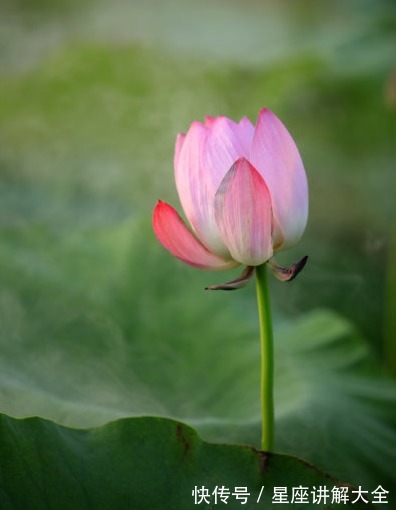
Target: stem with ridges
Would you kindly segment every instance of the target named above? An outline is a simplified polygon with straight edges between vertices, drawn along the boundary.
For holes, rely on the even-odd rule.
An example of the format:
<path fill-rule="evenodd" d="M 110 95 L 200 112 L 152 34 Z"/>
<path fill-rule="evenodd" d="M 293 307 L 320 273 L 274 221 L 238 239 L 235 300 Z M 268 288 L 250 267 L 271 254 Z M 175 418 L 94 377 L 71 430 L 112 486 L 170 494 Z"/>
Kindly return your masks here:
<path fill-rule="evenodd" d="M 266 263 L 256 267 L 256 277 L 257 297 L 260 327 L 261 349 L 261 400 L 262 422 L 262 450 L 269 451 L 273 450 L 274 434 L 274 415 L 273 392 L 273 341 L 271 312 L 267 279 L 267 272 Z"/>

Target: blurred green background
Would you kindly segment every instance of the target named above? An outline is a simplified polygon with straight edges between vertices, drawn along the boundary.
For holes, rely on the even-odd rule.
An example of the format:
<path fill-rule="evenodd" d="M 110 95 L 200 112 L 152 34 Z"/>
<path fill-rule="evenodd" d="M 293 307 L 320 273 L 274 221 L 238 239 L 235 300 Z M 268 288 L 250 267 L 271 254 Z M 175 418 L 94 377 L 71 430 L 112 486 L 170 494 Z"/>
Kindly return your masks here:
<path fill-rule="evenodd" d="M 395 112 L 396 108 L 395 47 L 396 14 L 394 1 L 267 1 L 119 0 L 53 1 L 2 0 L 0 22 L 0 407 L 13 416 L 39 415 L 72 426 L 93 426 L 121 416 L 156 414 L 180 418 L 195 426 L 202 435 L 212 440 L 259 443 L 259 347 L 254 284 L 236 293 L 206 293 L 202 288 L 231 279 L 237 274 L 201 272 L 174 260 L 158 243 L 151 230 L 151 212 L 158 197 L 180 208 L 173 180 L 173 147 L 176 134 L 206 115 L 248 116 L 254 123 L 260 107 L 269 107 L 284 121 L 296 141 L 306 166 L 310 189 L 310 216 L 307 230 L 299 246 L 278 256 L 279 264 L 288 265 L 307 253 L 311 259 L 303 273 L 290 285 L 271 281 L 277 351 L 277 449 L 300 455 L 352 482 L 390 483 L 395 441 L 394 387 L 381 375 L 391 363 L 396 281 L 390 245 L 395 189 Z"/>

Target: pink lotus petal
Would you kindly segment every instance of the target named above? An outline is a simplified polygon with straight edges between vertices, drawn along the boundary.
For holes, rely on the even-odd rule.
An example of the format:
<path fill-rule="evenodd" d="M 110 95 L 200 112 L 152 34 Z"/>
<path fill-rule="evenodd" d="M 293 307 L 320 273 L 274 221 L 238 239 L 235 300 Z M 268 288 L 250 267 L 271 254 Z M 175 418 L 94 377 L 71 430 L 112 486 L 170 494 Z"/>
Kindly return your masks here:
<path fill-rule="evenodd" d="M 212 122 L 205 141 L 202 159 L 202 163 L 207 172 L 207 176 L 211 181 L 213 198 L 221 181 L 229 170 L 234 162 L 241 157 L 249 158 L 250 149 L 254 133 L 254 128 L 248 119 L 244 118 L 239 124 L 225 117 L 218 117 Z"/>
<path fill-rule="evenodd" d="M 244 119 L 238 124 L 225 117 L 206 118 L 206 125 L 194 121 L 185 137 L 180 152 L 175 160 L 175 175 L 178 192 L 185 213 L 195 232 L 204 245 L 211 251 L 223 257 L 228 257 L 229 253 L 219 233 L 214 216 L 214 196 L 221 181 L 234 162 L 241 156 L 248 157 L 254 132 L 254 128 L 248 120 Z"/>
<path fill-rule="evenodd" d="M 272 240 L 272 217 L 271 198 L 267 187 L 262 177 L 252 165 L 244 158 L 240 158 L 233 165 L 221 183 L 215 197 L 215 216 L 218 228 L 233 258 L 239 262 L 251 266 L 257 266 L 267 261 L 273 255 Z"/>
<path fill-rule="evenodd" d="M 210 252 L 197 240 L 189 230 L 175 209 L 166 203 L 159 201 L 154 208 L 153 217 L 153 227 L 155 235 L 163 246 L 175 256 L 187 264 L 202 269 L 226 269 L 238 265 L 234 260 L 225 260 Z"/>
<path fill-rule="evenodd" d="M 259 115 L 252 144 L 250 160 L 254 167 L 260 172 L 266 183 L 271 195 L 274 218 L 274 249 L 286 248 L 296 244 L 300 238 L 306 226 L 308 215 L 308 188 L 306 175 L 299 152 L 291 136 L 281 121 L 269 109 L 262 109 Z"/>
<path fill-rule="evenodd" d="M 175 144 L 174 163 L 175 167 L 177 166 L 179 158 L 180 152 L 182 148 L 185 138 L 186 135 L 182 133 L 179 133 L 177 136 Z"/>
<path fill-rule="evenodd" d="M 210 251 L 215 251 L 221 254 L 227 255 L 227 250 L 216 233 L 212 233 L 207 221 L 208 213 L 210 208 L 209 199 L 210 191 L 208 188 L 210 184 L 205 174 L 205 170 L 202 164 L 202 154 L 204 149 L 204 145 L 208 130 L 206 126 L 199 122 L 193 122 L 184 138 L 182 146 L 180 151 L 175 159 L 175 176 L 176 184 L 180 200 L 185 214 L 197 236 Z"/>
<path fill-rule="evenodd" d="M 255 128 L 251 122 L 247 117 L 243 117 L 240 121 L 238 125 L 239 127 L 239 135 L 243 141 L 244 146 L 248 148 L 247 152 L 250 157 L 250 150 L 254 135 L 254 132 Z"/>

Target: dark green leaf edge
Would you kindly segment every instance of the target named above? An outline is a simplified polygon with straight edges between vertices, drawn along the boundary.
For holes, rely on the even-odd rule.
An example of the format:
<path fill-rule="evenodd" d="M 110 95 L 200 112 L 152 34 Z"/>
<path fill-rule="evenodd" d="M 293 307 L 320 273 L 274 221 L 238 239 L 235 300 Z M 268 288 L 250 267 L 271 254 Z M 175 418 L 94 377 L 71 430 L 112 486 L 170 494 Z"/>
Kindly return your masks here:
<path fill-rule="evenodd" d="M 292 487 L 305 486 L 311 490 L 315 487 L 326 486 L 330 492 L 333 487 L 349 486 L 297 457 L 259 451 L 249 446 L 208 443 L 202 440 L 194 429 L 180 422 L 165 418 L 153 417 L 138 417 L 117 420 L 100 427 L 85 429 L 68 428 L 38 417 L 18 419 L 0 414 L 0 498 L 2 510 L 69 509 L 180 509 L 197 508 L 193 495 L 193 487 L 206 487 L 212 492 L 216 486 L 227 486 L 232 494 L 235 487 L 247 487 L 250 494 L 248 502 L 243 508 L 260 508 L 272 503 L 273 487 L 287 487 L 291 494 Z M 226 508 L 241 508 L 241 502 L 230 498 Z M 296 505 L 300 508 L 321 508 L 313 503 Z M 340 508 L 339 504 L 328 504 L 325 508 Z M 277 504 L 278 508 L 290 508 L 291 504 Z M 256 503 L 263 485 L 265 487 L 259 503 Z M 217 508 L 219 504 L 213 506 L 204 504 L 204 508 Z M 353 508 L 364 508 L 356 503 Z"/>

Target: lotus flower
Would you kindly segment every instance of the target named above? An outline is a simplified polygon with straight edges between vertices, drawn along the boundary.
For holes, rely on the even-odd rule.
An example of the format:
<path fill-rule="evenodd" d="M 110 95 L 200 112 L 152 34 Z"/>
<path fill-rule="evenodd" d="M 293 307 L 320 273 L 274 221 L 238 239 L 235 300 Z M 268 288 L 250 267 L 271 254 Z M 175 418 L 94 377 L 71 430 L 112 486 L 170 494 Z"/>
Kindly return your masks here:
<path fill-rule="evenodd" d="M 248 266 L 247 277 L 251 272 L 250 268 L 263 264 L 273 257 L 274 252 L 288 248 L 296 244 L 304 232 L 308 215 L 308 188 L 305 170 L 298 150 L 291 136 L 281 121 L 269 109 L 261 109 L 255 126 L 245 117 L 238 123 L 222 116 L 215 118 L 207 117 L 204 124 L 194 120 L 186 134 L 179 134 L 176 141 L 174 160 L 176 185 L 185 215 L 191 226 L 192 232 L 175 209 L 167 203 L 160 201 L 156 204 L 153 215 L 153 229 L 160 243 L 175 256 L 187 264 L 202 269 L 221 270 L 231 268 L 241 264 Z M 278 276 L 288 271 L 273 264 L 273 268 L 278 268 Z"/>

